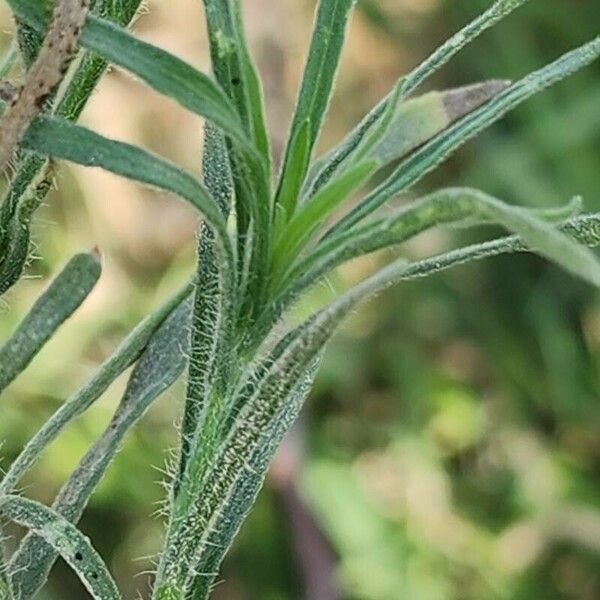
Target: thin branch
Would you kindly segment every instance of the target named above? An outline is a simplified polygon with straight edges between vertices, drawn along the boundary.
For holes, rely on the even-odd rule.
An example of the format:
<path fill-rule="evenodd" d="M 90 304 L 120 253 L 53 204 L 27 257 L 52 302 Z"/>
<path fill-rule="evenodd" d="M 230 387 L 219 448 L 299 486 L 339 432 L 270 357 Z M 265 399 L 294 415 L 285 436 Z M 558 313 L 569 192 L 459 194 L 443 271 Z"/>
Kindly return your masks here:
<path fill-rule="evenodd" d="M 64 76 L 72 57 L 90 6 L 90 0 L 57 0 L 47 34 L 38 56 L 28 72 L 25 83 L 16 92 L 8 108 L 0 121 L 0 169 L 3 169 L 10 159 L 35 116 L 40 113 L 47 98 Z"/>

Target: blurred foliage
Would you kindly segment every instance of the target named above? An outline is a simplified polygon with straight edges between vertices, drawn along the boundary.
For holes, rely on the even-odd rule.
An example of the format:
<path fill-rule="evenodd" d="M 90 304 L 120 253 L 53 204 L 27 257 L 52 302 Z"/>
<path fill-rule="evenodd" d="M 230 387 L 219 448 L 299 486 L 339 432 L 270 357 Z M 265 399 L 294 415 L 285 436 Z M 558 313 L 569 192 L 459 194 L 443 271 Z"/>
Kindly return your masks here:
<path fill-rule="evenodd" d="M 499 258 L 389 291 L 357 313 L 330 347 L 300 429 L 296 487 L 305 509 L 312 513 L 335 559 L 333 574 L 341 597 L 350 600 L 478 600 L 483 598 L 592 600 L 600 596 L 600 308 L 596 292 L 535 257 Z M 59 184 L 36 224 L 37 259 L 0 314 L 0 340 L 11 330 L 52 274 L 74 252 L 98 244 L 104 255 L 104 272 L 99 289 L 1 400 L 0 421 L 3 459 L 9 461 L 47 416 L 150 308 L 187 276 L 193 260 L 195 218 L 185 207 L 103 173 L 61 167 Z M 597 64 L 522 107 L 463 150 L 426 181 L 427 190 L 443 185 L 473 185 L 512 202 L 547 207 L 582 193 L 588 209 L 600 210 L 600 69 Z M 161 520 L 151 517 L 162 497 L 161 478 L 180 408 L 181 388 L 171 390 L 133 433 L 95 497 L 81 525 L 113 568 L 126 596 L 146 590 L 147 576 L 132 576 L 150 568 L 162 532 Z M 323 147 L 358 119 L 400 75 L 489 3 L 485 0 L 361 0 Z M 599 33 L 600 7 L 596 0 L 535 0 L 460 55 L 434 81 L 439 88 L 495 77 L 518 77 Z M 215 599 L 292 600 L 307 597 L 299 543 L 276 470 L 226 564 Z M 105 78 L 83 121 L 106 134 L 139 142 L 193 169 L 199 164 L 199 122 L 128 78 L 115 71 Z M 313 2 L 246 0 L 250 32 L 265 77 L 275 148 L 282 147 L 311 19 Z M 27 493 L 47 503 L 109 416 L 122 390 L 122 381 L 56 442 L 27 480 Z M 181 0 L 171 12 L 167 0 L 154 0 L 136 26 L 138 34 L 175 52 L 205 70 L 208 63 L 198 0 Z M 475 239 L 461 231 L 443 230 L 420 237 L 409 249 L 416 256 Z M 86 597 L 69 571 L 58 564 L 52 579 L 62 593 L 48 589 L 42 600 Z M 345 285 L 369 272 L 378 259 L 374 257 L 343 269 L 331 285 Z M 0 19 L 8 24 L 8 10 L 0 3 Z M 314 292 L 315 303 L 329 292 L 324 287 Z"/>

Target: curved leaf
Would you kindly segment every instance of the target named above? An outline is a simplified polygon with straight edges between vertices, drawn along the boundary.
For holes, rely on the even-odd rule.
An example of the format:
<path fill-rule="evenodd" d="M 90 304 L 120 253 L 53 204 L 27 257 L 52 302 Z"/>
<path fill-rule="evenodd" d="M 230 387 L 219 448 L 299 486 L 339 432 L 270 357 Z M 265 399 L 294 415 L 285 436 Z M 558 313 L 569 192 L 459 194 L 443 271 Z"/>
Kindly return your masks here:
<path fill-rule="evenodd" d="M 52 117 L 39 117 L 32 125 L 23 141 L 24 147 L 39 153 L 65 159 L 85 166 L 100 167 L 119 175 L 174 193 L 187 201 L 201 212 L 207 222 L 215 232 L 219 250 L 224 266 L 224 279 L 222 283 L 229 291 L 230 296 L 234 294 L 235 287 L 234 283 L 235 261 L 226 223 L 216 203 L 201 183 L 188 173 L 138 147 L 108 139 L 89 130 Z"/>
<path fill-rule="evenodd" d="M 187 361 L 192 299 L 190 295 L 176 307 L 153 334 L 130 377 L 123 398 L 113 417 L 103 433 L 88 451 L 59 492 L 51 508 L 74 525 L 80 519 L 90 497 L 114 458 L 125 436 L 144 414 L 155 399 L 171 386 L 183 371 Z M 30 600 L 45 582 L 57 555 L 54 548 L 33 532 L 24 538 L 10 563 L 10 582 L 15 594 L 15 600 Z"/>
<path fill-rule="evenodd" d="M 396 195 L 412 186 L 431 170 L 442 162 L 459 147 L 527 99 L 589 64 L 600 56 L 600 35 L 588 43 L 564 55 L 552 63 L 520 80 L 496 96 L 488 103 L 474 111 L 434 138 L 401 164 L 392 175 L 326 234 L 348 230 Z"/>
<path fill-rule="evenodd" d="M 430 76 L 451 60 L 457 53 L 486 31 L 528 0 L 497 0 L 488 10 L 478 16 L 464 28 L 454 35 L 408 75 L 400 80 L 392 91 L 375 107 L 362 120 L 336 147 L 315 162 L 310 171 L 305 188 L 307 195 L 311 196 L 330 179 L 339 168 L 356 150 L 379 124 L 389 110 L 389 104 L 393 102 L 392 110 Z"/>
<path fill-rule="evenodd" d="M 11 493 L 23 475 L 35 462 L 41 453 L 56 437 L 64 427 L 93 404 L 117 377 L 136 361 L 157 329 L 169 314 L 187 297 L 191 294 L 192 286 L 187 286 L 139 324 L 101 366 L 95 375 L 79 390 L 60 407 L 31 440 L 13 463 L 0 484 L 0 495 Z"/>
<path fill-rule="evenodd" d="M 112 63 L 132 72 L 158 91 L 173 98 L 191 111 L 212 121 L 240 143 L 247 145 L 247 141 L 236 113 L 224 92 L 208 77 L 180 59 L 152 45 L 137 39 L 115 24 L 90 14 L 79 41 L 84 47 L 97 53 Z M 46 21 L 44 7 L 36 0 L 7 0 L 15 13 L 21 20 L 40 32 L 44 30 Z"/>
<path fill-rule="evenodd" d="M 77 575 L 95 600 L 120 600 L 120 595 L 115 583 L 101 558 L 91 545 L 89 541 L 70 523 L 51 509 L 36 502 L 16 496 L 2 496 L 0 500 L 0 514 L 29 529 L 39 535 L 58 552 Z"/>

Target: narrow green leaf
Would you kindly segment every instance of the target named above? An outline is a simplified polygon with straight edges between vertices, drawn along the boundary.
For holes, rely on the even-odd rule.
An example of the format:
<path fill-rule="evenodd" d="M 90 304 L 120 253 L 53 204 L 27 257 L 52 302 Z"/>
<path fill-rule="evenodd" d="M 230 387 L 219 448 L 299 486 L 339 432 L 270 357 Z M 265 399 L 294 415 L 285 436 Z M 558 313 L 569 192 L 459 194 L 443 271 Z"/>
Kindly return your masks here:
<path fill-rule="evenodd" d="M 534 252 L 520 237 L 515 235 L 468 246 L 412 263 L 406 268 L 402 274 L 401 280 L 406 281 L 427 277 L 457 266 L 505 254 Z M 600 214 L 580 216 L 570 220 L 559 226 L 557 229 L 572 239 L 591 248 L 600 247 Z"/>
<path fill-rule="evenodd" d="M 330 100 L 344 42 L 349 18 L 356 0 L 320 0 L 315 19 L 312 38 L 292 122 L 280 180 L 286 181 L 288 170 L 298 168 L 292 161 L 292 152 L 299 130 L 308 121 L 310 125 L 310 135 L 308 141 L 309 158 L 317 140 Z M 302 182 L 309 167 L 306 163 L 301 178 Z"/>
<path fill-rule="evenodd" d="M 162 306 L 142 321 L 104 362 L 93 377 L 61 406 L 45 423 L 13 463 L 0 484 L 0 495 L 11 494 L 21 478 L 36 461 L 42 452 L 74 418 L 82 414 L 103 394 L 113 381 L 137 360 L 158 328 L 172 311 L 191 294 L 193 287 L 189 285 L 182 289 Z"/>
<path fill-rule="evenodd" d="M 42 173 L 42 180 L 33 182 L 32 186 L 19 198 L 14 212 L 3 235 L 0 235 L 0 259 L 0 295 L 5 294 L 20 278 L 26 266 L 29 256 L 31 233 L 31 224 L 34 213 L 40 205 L 43 198 L 47 193 L 51 185 L 50 180 L 45 177 L 45 173 Z"/>
<path fill-rule="evenodd" d="M 244 297 L 246 312 L 251 312 L 253 303 L 260 302 L 263 293 L 262 286 L 266 273 L 270 245 L 271 201 L 271 161 L 269 143 L 264 114 L 263 97 L 259 77 L 247 47 L 241 16 L 240 0 L 204 0 L 206 19 L 208 29 L 213 70 L 219 83 L 234 105 L 241 120 L 246 136 L 259 151 L 261 164 L 254 163 L 236 149 L 235 145 L 229 143 L 229 151 L 235 186 L 235 206 L 239 256 L 246 255 L 248 238 L 252 238 L 250 275 L 247 293 Z"/>
<path fill-rule="evenodd" d="M 254 142 L 267 166 L 267 172 L 270 172 L 270 149 L 264 114 L 263 96 L 257 71 L 247 47 L 241 16 L 240 0 L 204 0 L 213 68 L 217 80 L 235 106 L 247 133 Z"/>
<path fill-rule="evenodd" d="M 261 332 L 268 330 L 284 311 L 307 289 L 336 267 L 350 260 L 381 249 L 398 245 L 432 227 L 444 224 L 480 225 L 491 222 L 499 223 L 499 215 L 486 211 L 488 196 L 476 190 L 463 189 L 459 190 L 442 190 L 429 195 L 388 216 L 325 239 L 308 255 L 296 263 L 279 285 L 273 301 L 265 310 L 256 329 L 258 338 Z M 568 215 L 579 208 L 579 199 L 560 209 L 551 209 L 546 211 L 517 209 L 518 215 L 534 221 L 543 229 L 546 238 L 549 226 L 539 220 L 545 218 L 553 221 L 560 215 Z M 503 220 L 504 225 L 514 231 L 514 223 Z M 585 253 L 585 263 L 593 266 L 589 254 Z M 511 207 L 492 198 L 494 202 L 499 203 L 509 211 Z M 553 234 L 547 237 L 548 242 L 556 233 L 553 229 Z M 582 249 L 574 251 L 579 255 Z"/>
<path fill-rule="evenodd" d="M 57 551 L 78 576 L 91 595 L 96 600 L 120 600 L 120 595 L 115 583 L 107 568 L 99 555 L 84 536 L 70 523 L 51 509 L 39 503 L 16 496 L 2 496 L 0 500 L 0 513 L 20 525 L 26 527 L 40 536 Z"/>
<path fill-rule="evenodd" d="M 457 189 L 448 191 L 449 197 L 459 199 L 466 198 L 475 204 L 482 213 L 505 227 L 510 231 L 517 234 L 531 249 L 559 265 L 568 271 L 595 286 L 600 288 L 600 263 L 594 254 L 585 247 L 575 242 L 570 238 L 532 215 L 523 209 L 507 205 L 489 196 L 475 190 L 465 190 Z"/>
<path fill-rule="evenodd" d="M 276 224 L 275 231 L 279 231 L 289 220 L 294 213 L 310 157 L 310 121 L 306 120 L 298 129 L 291 143 L 289 154 L 289 165 L 282 177 L 276 198 L 275 209 Z"/>
<path fill-rule="evenodd" d="M 265 443 L 265 436 L 271 430 L 290 398 L 290 394 L 312 366 L 339 323 L 360 300 L 381 287 L 380 279 L 372 278 L 347 293 L 341 298 L 287 335 L 277 344 L 271 355 L 272 360 L 259 359 L 249 370 L 249 377 L 240 383 L 237 393 L 244 401 L 217 453 L 202 476 L 200 491 L 195 502 L 181 520 L 176 535 L 171 538 L 161 559 L 154 595 L 154 600 L 167 600 L 184 597 L 191 592 L 190 569 L 193 574 L 196 563 L 213 550 L 210 542 L 218 522 L 228 517 L 227 513 L 236 509 L 230 500 L 252 475 L 248 471 L 248 464 Z M 216 574 L 205 574 L 204 590 Z"/>
<path fill-rule="evenodd" d="M 71 523 L 76 524 L 81 517 L 90 497 L 114 458 L 125 436 L 142 417 L 153 402 L 174 383 L 183 371 L 187 361 L 192 298 L 191 294 L 178 305 L 154 332 L 133 371 L 120 404 L 104 432 L 88 451 L 61 489 L 53 504 L 53 510 Z M 33 532 L 24 538 L 10 563 L 11 584 L 16 600 L 30 600 L 44 584 L 57 556 L 56 550 Z"/>
<path fill-rule="evenodd" d="M 9 264 L 3 267 L 4 272 L 0 277 L 6 290 L 19 279 L 26 262 L 30 235 L 30 222 L 34 212 L 42 203 L 50 186 L 49 163 L 47 158 L 33 154 L 25 154 L 21 153 L 7 194 L 0 208 L 0 264 L 8 251 L 12 255 Z M 64 91 L 59 89 L 52 107 L 52 112 L 68 120 L 77 120 L 91 94 L 107 67 L 107 61 L 95 53 L 80 49 L 81 58 Z M 101 2 L 96 2 L 92 8 L 95 12 L 111 18 L 121 25 L 129 24 L 142 0 L 106 0 Z M 34 58 L 43 38 L 24 25 L 19 25 L 20 38 L 26 37 L 27 52 Z"/>
<path fill-rule="evenodd" d="M 312 199 L 302 206 L 300 210 L 292 219 L 288 225 L 283 231 L 275 247 L 272 271 L 275 285 L 281 275 L 298 254 L 314 232 L 319 228 L 339 205 L 343 202 L 367 180 L 380 165 L 376 160 L 367 160 L 350 169 L 332 181 L 315 195 Z"/>
<path fill-rule="evenodd" d="M 229 290 L 227 298 L 233 298 L 235 265 L 234 255 L 225 220 L 216 203 L 200 182 L 183 170 L 137 147 L 105 138 L 87 129 L 50 117 L 39 117 L 33 123 L 23 141 L 23 146 L 28 149 L 43 154 L 65 159 L 85 166 L 100 167 L 119 175 L 171 192 L 186 200 L 201 212 L 207 222 L 215 232 L 220 255 L 223 261 L 225 279 L 222 284 Z"/>
<path fill-rule="evenodd" d="M 309 173 L 305 187 L 306 195 L 311 196 L 328 181 L 346 160 L 363 142 L 378 125 L 388 110 L 390 102 L 396 104 L 403 101 L 407 96 L 430 76 L 451 60 L 457 53 L 517 8 L 524 4 L 527 0 L 497 0 L 490 8 L 449 39 L 408 75 L 400 80 L 392 92 L 370 111 L 356 127 L 333 149 L 315 162 Z"/>
<path fill-rule="evenodd" d="M 217 571 L 199 572 L 197 562 L 220 560 L 222 549 L 213 544 L 211 538 L 228 547 L 262 483 L 267 462 L 284 433 L 293 421 L 308 390 L 302 384 L 315 371 L 318 354 L 308 360 L 304 368 L 286 370 L 282 368 L 277 379 L 277 388 L 270 386 L 274 382 L 270 378 L 275 361 L 281 359 L 291 342 L 297 342 L 305 329 L 299 328 L 285 337 L 266 359 L 260 359 L 248 368 L 246 377 L 238 384 L 234 397 L 234 409 L 228 422 L 228 433 L 217 454 L 204 462 L 204 467 L 194 482 L 198 490 L 185 513 L 176 516 L 178 528 L 173 528 L 161 557 L 153 599 L 160 600 L 185 597 L 194 590 L 194 598 L 205 598 Z M 264 403 L 269 402 L 277 406 L 263 428 L 251 419 L 246 430 L 241 424 L 246 417 L 247 404 L 255 402 L 258 394 Z M 243 444 L 248 438 L 238 440 L 244 447 L 244 457 L 239 457 L 230 442 L 241 429 L 253 438 L 248 446 Z M 215 509 L 206 522 L 200 512 L 208 507 L 204 501 L 210 496 L 209 504 Z M 216 469 L 225 469 L 222 481 L 216 482 Z M 226 471 L 230 466 L 238 472 L 231 480 Z M 249 468 L 250 463 L 260 469 Z M 240 500 L 239 504 L 235 502 L 234 495 Z M 192 588 L 199 583 L 201 588 Z M 224 529 L 217 528 L 220 523 Z"/>
<path fill-rule="evenodd" d="M 235 111 L 224 92 L 208 77 L 176 57 L 158 48 L 133 37 L 125 30 L 111 22 L 89 14 L 80 42 L 83 46 L 101 55 L 110 62 L 123 68 L 136 75 L 158 91 L 172 98 L 191 111 L 212 121 L 240 143 L 247 146 L 247 141 Z M 9 4 L 20 19 L 38 31 L 44 31 L 46 21 L 44 9 L 37 0 L 9 0 Z"/>
<path fill-rule="evenodd" d="M 520 80 L 496 96 L 491 101 L 472 112 L 434 138 L 402 163 L 390 177 L 335 226 L 328 234 L 348 230 L 387 201 L 413 185 L 452 154 L 455 150 L 534 94 L 538 93 L 594 61 L 600 56 L 600 35 L 590 42 L 564 55 L 552 63 Z"/>
<path fill-rule="evenodd" d="M 0 391 L 4 390 L 28 365 L 65 320 L 72 315 L 93 289 L 101 274 L 101 267 L 99 257 L 96 252 L 85 254 L 79 254 L 72 258 L 52 282 L 48 288 L 37 301 L 12 335 L 0 348 Z"/>
<path fill-rule="evenodd" d="M 198 250 L 198 282 L 193 310 L 192 333 L 188 383 L 184 413 L 181 429 L 181 446 L 178 473 L 173 482 L 173 497 L 177 496 L 189 456 L 198 442 L 203 419 L 207 412 L 213 387 L 226 380 L 230 359 L 224 355 L 229 351 L 232 323 L 225 319 L 221 309 L 222 302 L 219 285 L 220 270 L 213 235 L 209 229 L 202 227 Z M 208 190 L 217 201 L 225 218 L 230 212 L 234 190 L 224 137 L 213 127 L 206 125 L 203 159 L 203 181 Z M 202 445 L 207 441 L 203 438 Z"/>

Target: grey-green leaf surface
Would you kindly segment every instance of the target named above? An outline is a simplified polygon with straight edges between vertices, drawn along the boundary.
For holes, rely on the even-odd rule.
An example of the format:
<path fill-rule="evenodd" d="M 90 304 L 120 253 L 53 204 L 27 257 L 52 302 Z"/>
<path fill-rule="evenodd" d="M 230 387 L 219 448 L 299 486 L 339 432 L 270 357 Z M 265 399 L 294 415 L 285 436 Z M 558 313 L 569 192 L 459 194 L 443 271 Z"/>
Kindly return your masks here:
<path fill-rule="evenodd" d="M 262 89 L 252 58 L 248 50 L 243 27 L 239 0 L 204 0 L 206 20 L 208 30 L 213 71 L 219 83 L 236 108 L 247 137 L 258 150 L 261 160 L 259 166 L 240 153 L 233 144 L 229 144 L 230 158 L 235 185 L 235 205 L 239 256 L 245 255 L 248 247 L 248 239 L 252 238 L 251 255 L 252 267 L 249 272 L 247 304 L 252 305 L 252 298 L 258 298 L 262 292 L 261 283 L 265 276 L 269 249 L 269 231 L 271 208 L 271 183 L 270 179 L 271 163 L 269 143 L 264 113 Z"/>
<path fill-rule="evenodd" d="M 264 472 L 255 472 L 247 466 L 255 459 L 259 466 L 262 453 L 274 451 L 273 436 L 282 435 L 282 419 L 289 426 L 300 408 L 294 404 L 294 392 L 315 365 L 319 353 L 305 355 L 306 362 L 288 370 L 279 364 L 291 343 L 298 343 L 306 328 L 300 328 L 284 338 L 267 359 L 260 359 L 248 369 L 247 374 L 240 383 L 234 397 L 241 410 L 234 410 L 229 430 L 216 455 L 205 464 L 206 469 L 199 474 L 198 491 L 187 512 L 180 516 L 174 534 L 167 539 L 167 545 L 162 555 L 153 597 L 158 600 L 186 597 L 192 592 L 192 585 L 198 583 L 195 563 L 219 558 L 219 551 L 208 539 L 215 536 L 228 547 L 235 532 L 264 477 Z M 202 573 L 200 589 L 207 593 L 215 573 Z M 239 506 L 233 501 L 233 496 L 245 492 L 249 494 Z M 247 407 L 258 402 L 261 406 L 260 414 Z M 217 530 L 217 523 L 223 523 L 223 531 Z M 216 473 L 220 470 L 223 476 L 220 480 Z M 248 418 L 247 427 L 241 425 Z M 199 592 L 198 598 L 206 597 Z"/>
<path fill-rule="evenodd" d="M 39 503 L 16 496 L 1 496 L 0 501 L 0 513 L 16 523 L 29 529 L 39 535 L 59 553 L 80 579 L 88 591 L 95 600 L 120 600 L 120 594 L 113 579 L 103 561 L 87 539 L 78 531 L 76 527 L 51 509 Z"/>
<path fill-rule="evenodd" d="M 51 184 L 48 174 L 50 164 L 46 158 L 38 155 L 21 153 L 18 158 L 14 177 L 0 208 L 0 264 L 8 253 L 10 259 L 1 267 L 0 280 L 0 294 L 10 288 L 18 279 L 22 273 L 28 258 L 31 220 L 34 212 L 43 201 Z M 95 53 L 81 50 L 82 58 L 77 64 L 74 74 L 70 76 L 65 90 L 59 89 L 52 107 L 52 112 L 68 120 L 76 120 L 80 114 L 107 66 L 107 61 Z M 122 25 L 128 24 L 135 14 L 142 0 L 98 1 L 92 8 L 95 13 L 112 19 Z M 36 55 L 42 40 L 41 36 L 23 24 L 19 24 L 19 40 L 27 46 L 26 53 L 32 57 Z"/>
<path fill-rule="evenodd" d="M 225 555 L 251 508 L 261 488 L 270 462 L 284 437 L 295 421 L 312 387 L 320 360 L 316 358 L 305 373 L 294 386 L 288 396 L 281 404 L 281 408 L 261 440 L 250 460 L 246 476 L 238 484 L 216 523 L 208 543 L 195 558 L 193 571 L 196 575 L 189 577 L 187 585 L 192 592 L 191 600 L 204 600 L 209 597 L 214 578 Z"/>
<path fill-rule="evenodd" d="M 270 151 L 264 111 L 262 91 L 256 68 L 249 53 L 244 33 L 239 0 L 204 0 L 213 69 L 218 82 L 234 104 L 245 128 L 246 132 L 254 142 L 267 167 L 267 172 L 270 171 Z"/>
<path fill-rule="evenodd" d="M 74 525 L 79 521 L 90 497 L 114 458 L 125 436 L 144 414 L 153 402 L 172 385 L 184 370 L 189 352 L 189 328 L 193 298 L 189 294 L 164 320 L 152 336 L 137 363 L 129 379 L 123 398 L 112 419 L 100 437 L 91 447 L 60 490 L 51 508 Z M 55 549 L 40 537 L 32 533 L 24 538 L 10 563 L 10 581 L 16 600 L 28 600 L 33 597 L 45 582 L 57 555 Z"/>
<path fill-rule="evenodd" d="M 403 157 L 445 129 L 452 123 L 488 101 L 511 84 L 502 80 L 489 81 L 440 92 L 431 92 L 400 104 L 396 111 L 392 121 L 382 136 L 366 154 L 367 157 L 375 159 L 383 166 Z"/>
<path fill-rule="evenodd" d="M 72 258 L 40 297 L 9 339 L 0 348 L 0 391 L 4 390 L 28 365 L 65 320 L 79 307 L 93 289 L 101 274 L 101 266 L 98 254 L 92 253 L 79 254 Z"/>
<path fill-rule="evenodd" d="M 449 269 L 458 266 L 504 254 L 521 253 L 530 253 L 534 251 L 518 236 L 507 236 L 501 238 L 456 249 L 449 252 L 411 263 L 403 271 L 398 281 L 408 281 L 423 278 Z M 567 235 L 575 241 L 591 248 L 600 247 L 600 213 L 591 215 L 584 215 L 569 220 L 559 226 L 558 230 Z"/>
<path fill-rule="evenodd" d="M 136 361 L 159 326 L 174 309 L 192 293 L 192 285 L 181 290 L 139 324 L 118 347 L 110 357 L 106 359 L 89 381 L 70 397 L 42 427 L 30 441 L 8 470 L 0 485 L 0 495 L 12 493 L 21 478 L 39 457 L 41 453 L 56 437 L 68 423 L 84 412 L 101 396 L 117 377 Z"/>
<path fill-rule="evenodd" d="M 363 118 L 359 124 L 334 148 L 316 161 L 310 170 L 305 187 L 305 194 L 311 196 L 326 183 L 340 167 L 356 150 L 378 125 L 386 113 L 390 102 L 402 102 L 407 95 L 448 62 L 461 50 L 517 8 L 524 4 L 528 0 L 497 0 L 491 7 L 450 38 L 409 74 L 398 82 L 393 91 L 389 94 Z"/>
<path fill-rule="evenodd" d="M 232 323 L 223 319 L 222 300 L 222 291 L 219 284 L 220 279 L 218 257 L 212 232 L 207 228 L 202 227 L 198 247 L 198 266 L 197 287 L 193 310 L 193 321 L 188 383 L 180 436 L 181 444 L 178 473 L 173 482 L 173 495 L 177 496 L 190 452 L 195 445 L 205 416 L 213 387 L 226 379 L 226 372 L 230 359 L 225 356 L 228 350 Z M 207 189 L 216 200 L 225 218 L 229 215 L 234 191 L 224 137 L 212 126 L 206 125 L 203 159 L 203 181 Z"/>
<path fill-rule="evenodd" d="M 328 108 L 344 42 L 349 18 L 356 0 L 320 0 L 316 14 L 312 38 L 294 113 L 282 170 L 281 181 L 286 180 L 288 168 L 296 168 L 292 161 L 292 149 L 299 130 L 307 121 L 309 125 L 308 151 L 310 157 Z M 305 164 L 302 180 L 309 167 Z"/>
<path fill-rule="evenodd" d="M 557 217 L 566 217 L 579 210 L 580 200 L 576 199 L 560 209 L 528 210 L 510 206 L 477 190 L 459 188 L 442 190 L 433 193 L 390 215 L 338 235 L 327 238 L 307 256 L 299 261 L 289 272 L 281 284 L 274 300 L 263 315 L 260 330 L 269 328 L 300 294 L 334 268 L 354 258 L 382 249 L 398 245 L 434 226 L 451 223 L 479 225 L 489 222 L 500 223 L 512 231 L 521 231 L 539 252 L 571 271 L 593 282 L 597 271 L 597 260 L 587 250 L 561 235 L 545 221 L 555 221 Z M 541 249 L 532 237 L 541 237 L 541 243 L 548 246 Z M 569 250 L 562 249 L 563 244 L 568 244 Z M 537 232 L 526 231 L 532 226 Z"/>
<path fill-rule="evenodd" d="M 565 54 L 552 63 L 515 83 L 496 96 L 490 101 L 466 116 L 434 138 L 403 162 L 387 180 L 377 188 L 333 228 L 329 233 L 344 231 L 351 228 L 387 201 L 416 183 L 447 158 L 458 148 L 527 99 L 591 63 L 600 56 L 600 35 L 593 40 L 582 46 Z"/>
<path fill-rule="evenodd" d="M 31 223 L 35 211 L 40 205 L 51 185 L 50 179 L 46 178 L 46 173 L 42 170 L 41 175 L 42 181 L 34 180 L 31 186 L 26 189 L 23 194 L 16 196 L 16 206 L 9 216 L 5 227 L 0 223 L 0 295 L 5 294 L 20 278 L 28 262 L 31 236 Z M 13 197 L 10 192 L 7 201 Z M 7 202 L 7 208 L 11 209 Z"/>

